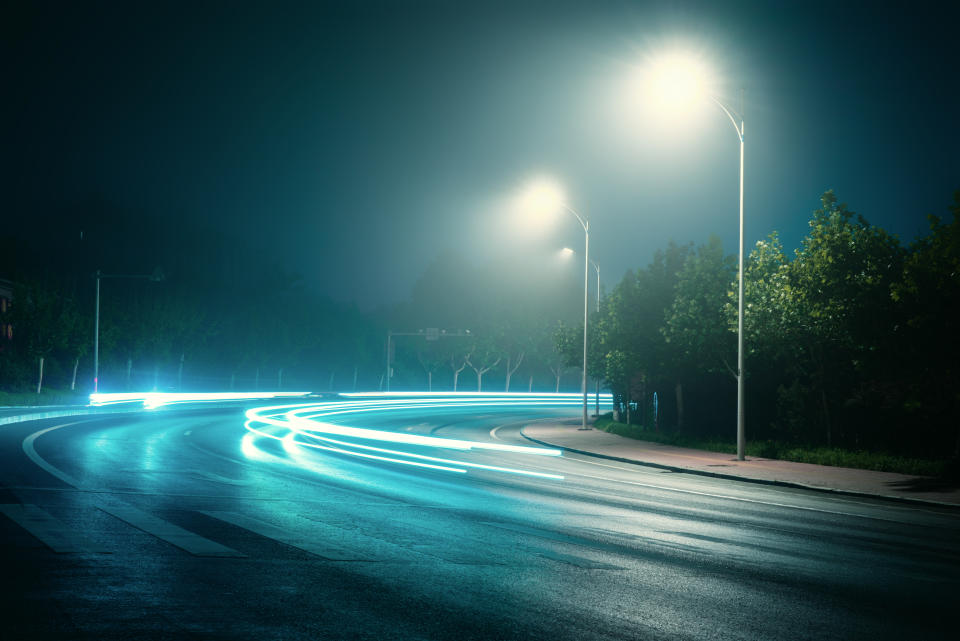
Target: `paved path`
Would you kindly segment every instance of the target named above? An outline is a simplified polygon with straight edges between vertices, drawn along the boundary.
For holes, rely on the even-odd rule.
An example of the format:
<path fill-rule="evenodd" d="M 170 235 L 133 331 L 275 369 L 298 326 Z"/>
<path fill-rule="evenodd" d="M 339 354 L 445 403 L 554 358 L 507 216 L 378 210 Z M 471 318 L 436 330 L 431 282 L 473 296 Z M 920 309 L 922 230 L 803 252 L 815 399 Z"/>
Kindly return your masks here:
<path fill-rule="evenodd" d="M 523 427 L 523 434 L 530 440 L 575 452 L 676 470 L 764 483 L 771 483 L 908 500 L 916 500 L 960 505 L 960 485 L 933 479 L 894 473 L 870 471 L 750 457 L 743 461 L 737 461 L 733 455 L 678 447 L 626 438 L 596 429 L 583 431 L 576 427 L 580 424 L 544 423 L 531 423 Z"/>

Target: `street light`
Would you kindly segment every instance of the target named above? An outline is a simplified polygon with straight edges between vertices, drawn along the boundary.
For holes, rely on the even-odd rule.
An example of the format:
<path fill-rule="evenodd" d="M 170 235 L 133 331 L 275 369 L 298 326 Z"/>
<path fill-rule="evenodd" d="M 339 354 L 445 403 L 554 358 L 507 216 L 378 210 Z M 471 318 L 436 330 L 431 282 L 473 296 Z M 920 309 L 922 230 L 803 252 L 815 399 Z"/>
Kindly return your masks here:
<path fill-rule="evenodd" d="M 727 115 L 737 134 L 740 144 L 739 189 L 738 307 L 738 348 L 736 377 L 737 381 L 737 460 L 744 460 L 745 449 L 744 400 L 745 396 L 744 363 L 744 210 L 743 174 L 744 170 L 744 122 L 741 90 L 741 106 L 740 114 L 729 108 L 709 91 L 709 75 L 705 65 L 693 56 L 681 53 L 673 53 L 655 60 L 648 71 L 648 80 L 655 99 L 664 107 L 670 107 L 674 113 L 708 98 Z"/>
<path fill-rule="evenodd" d="M 591 259 L 589 262 L 593 267 L 595 269 L 597 278 L 596 293 L 596 311 L 599 315 L 600 309 L 600 300 L 601 296 L 600 285 L 600 269 L 598 264 Z M 595 380 L 596 387 L 595 394 L 595 413 L 599 418 L 599 394 L 600 378 L 598 375 Z M 562 251 L 567 254 L 572 255 L 576 254 L 575 250 L 565 247 Z"/>
<path fill-rule="evenodd" d="M 103 274 L 99 269 L 95 272 L 96 288 L 95 321 L 94 352 L 94 393 L 98 393 L 99 348 L 99 328 L 100 306 L 100 280 L 104 278 L 125 279 L 144 279 L 156 282 L 164 281 L 165 277 L 163 272 L 158 266 L 151 274 L 145 275 Z"/>
<path fill-rule="evenodd" d="M 563 209 L 574 215 L 583 228 L 585 235 L 584 290 L 584 322 L 583 345 L 582 388 L 583 400 L 582 423 L 580 430 L 587 430 L 591 429 L 588 425 L 587 368 L 588 293 L 589 273 L 589 220 L 565 203 L 562 189 L 554 182 L 542 179 L 530 185 L 521 197 L 521 207 L 526 213 L 541 217 L 545 217 L 553 213 L 558 209 Z"/>

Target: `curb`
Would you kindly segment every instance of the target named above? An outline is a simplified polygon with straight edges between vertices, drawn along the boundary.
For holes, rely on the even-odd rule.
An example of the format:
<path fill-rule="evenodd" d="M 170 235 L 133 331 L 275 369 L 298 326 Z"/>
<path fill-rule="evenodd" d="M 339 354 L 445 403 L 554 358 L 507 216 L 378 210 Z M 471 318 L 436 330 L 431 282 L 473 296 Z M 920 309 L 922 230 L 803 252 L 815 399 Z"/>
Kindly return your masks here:
<path fill-rule="evenodd" d="M 915 506 L 933 506 L 951 508 L 960 511 L 960 505 L 952 503 L 916 498 L 871 493 L 809 485 L 795 482 L 754 478 L 648 462 L 572 448 L 541 440 L 528 436 L 525 432 L 526 425 L 520 428 L 521 435 L 528 440 L 541 445 L 551 447 L 578 454 L 636 465 L 661 469 L 668 471 L 757 484 L 815 491 L 829 494 L 862 498 L 870 498 L 902 503 Z"/>

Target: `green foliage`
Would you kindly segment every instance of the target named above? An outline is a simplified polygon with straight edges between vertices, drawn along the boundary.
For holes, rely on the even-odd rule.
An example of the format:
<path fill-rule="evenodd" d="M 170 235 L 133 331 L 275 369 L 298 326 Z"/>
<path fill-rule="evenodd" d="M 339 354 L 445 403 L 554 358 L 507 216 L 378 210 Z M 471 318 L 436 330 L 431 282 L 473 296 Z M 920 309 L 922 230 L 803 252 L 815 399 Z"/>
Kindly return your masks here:
<path fill-rule="evenodd" d="M 881 452 L 858 451 L 839 448 L 807 447 L 770 440 L 749 442 L 745 453 L 750 457 L 764 458 L 822 465 L 889 472 L 921 476 L 939 477 L 949 473 L 949 462 L 942 459 L 925 459 L 905 457 Z M 734 441 L 723 441 L 681 434 L 670 434 L 659 432 L 636 425 L 629 425 L 614 421 L 608 413 L 594 422 L 594 426 L 610 433 L 639 440 L 695 449 L 733 454 L 737 451 Z"/>
<path fill-rule="evenodd" d="M 721 240 L 712 235 L 707 244 L 698 247 L 696 253 L 689 255 L 678 273 L 673 300 L 666 313 L 665 322 L 662 332 L 667 342 L 675 346 L 686 365 L 702 371 L 713 372 L 732 369 L 731 363 L 735 363 L 736 323 L 731 326 L 725 314 L 725 306 L 736 275 L 735 257 L 724 255 Z"/>

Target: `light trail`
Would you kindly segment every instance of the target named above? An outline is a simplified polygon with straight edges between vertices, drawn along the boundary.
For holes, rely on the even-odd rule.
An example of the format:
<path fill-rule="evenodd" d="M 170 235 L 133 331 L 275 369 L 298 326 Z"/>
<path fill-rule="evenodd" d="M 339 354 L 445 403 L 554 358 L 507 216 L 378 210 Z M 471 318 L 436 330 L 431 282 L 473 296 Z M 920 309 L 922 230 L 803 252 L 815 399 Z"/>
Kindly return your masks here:
<path fill-rule="evenodd" d="M 227 392 L 205 393 L 132 392 L 134 393 L 95 393 L 89 395 L 90 405 L 99 406 L 123 403 L 141 403 L 145 409 L 155 409 L 165 405 L 180 403 L 254 400 L 293 397 L 293 398 L 307 396 L 311 392 Z"/>
<path fill-rule="evenodd" d="M 494 465 L 463 459 L 471 452 L 486 451 L 519 458 L 531 456 L 562 456 L 560 449 L 511 445 L 503 443 L 445 438 L 357 426 L 372 414 L 387 415 L 399 411 L 422 410 L 426 412 L 464 408 L 519 409 L 580 407 L 583 396 L 576 394 L 472 393 L 426 392 L 404 393 L 341 393 L 342 400 L 319 403 L 274 405 L 247 410 L 245 427 L 250 433 L 243 440 L 243 452 L 250 459 L 269 460 L 255 443 L 262 438 L 280 441 L 292 464 L 315 470 L 305 456 L 307 450 L 324 451 L 391 463 L 464 474 L 470 470 L 505 473 L 561 480 L 563 476 L 503 465 Z M 435 455 L 439 449 L 459 454 L 458 459 Z M 602 394 L 599 398 L 605 407 L 612 403 L 611 394 Z M 413 449 L 393 449 L 404 445 Z"/>

